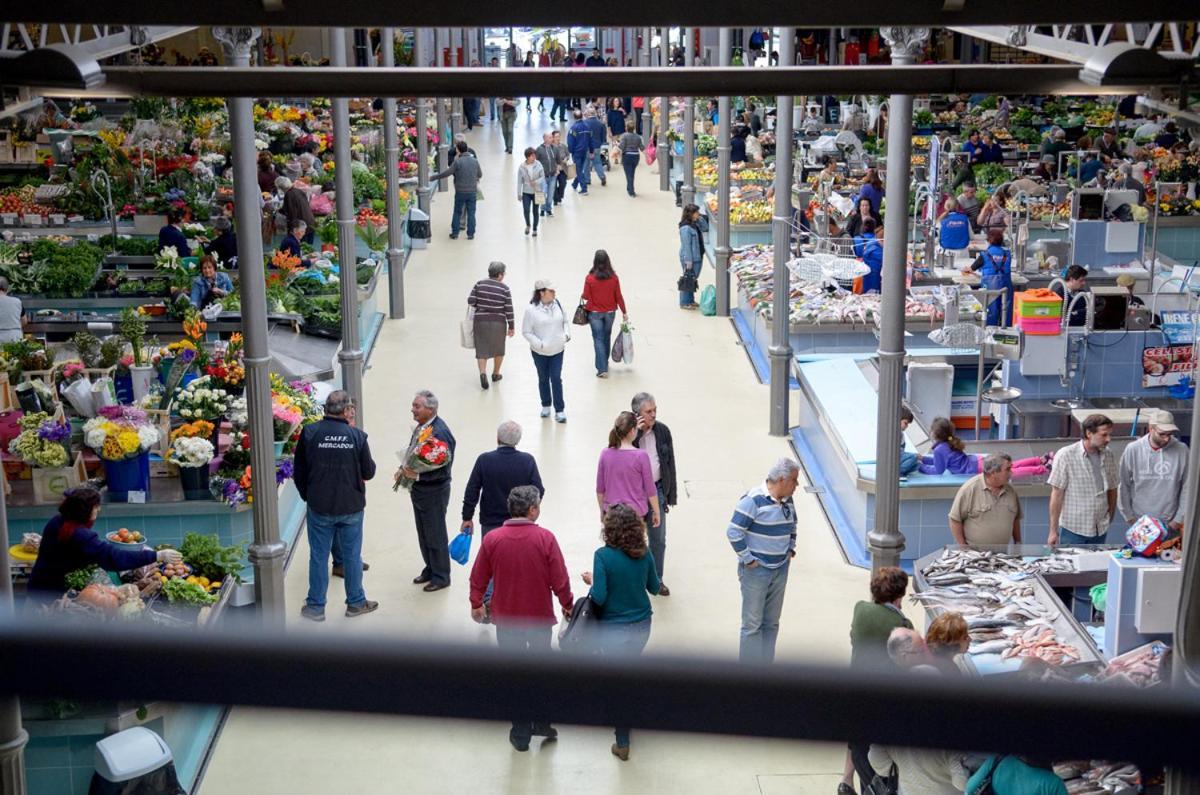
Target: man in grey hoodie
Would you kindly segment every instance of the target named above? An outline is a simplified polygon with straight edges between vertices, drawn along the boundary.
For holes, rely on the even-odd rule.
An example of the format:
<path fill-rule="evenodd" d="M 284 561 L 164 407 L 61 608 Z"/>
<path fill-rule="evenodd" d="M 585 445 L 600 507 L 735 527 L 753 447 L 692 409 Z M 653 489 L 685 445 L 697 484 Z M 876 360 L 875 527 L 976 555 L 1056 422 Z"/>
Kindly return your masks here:
<path fill-rule="evenodd" d="M 542 165 L 545 175 L 543 190 L 547 198 L 540 211 L 543 216 L 553 216 L 552 208 L 553 204 L 552 198 L 557 181 L 557 176 L 560 162 L 559 153 L 554 144 L 552 133 L 543 133 L 543 143 L 536 148 L 536 158 Z"/>
<path fill-rule="evenodd" d="M 1170 412 L 1160 410 L 1150 421 L 1148 433 L 1125 448 L 1119 466 L 1118 508 L 1126 523 L 1132 523 L 1145 514 L 1157 518 L 1176 531 L 1181 530 L 1188 503 L 1185 487 L 1189 452 L 1187 445 L 1174 438 L 1179 431 Z"/>
<path fill-rule="evenodd" d="M 458 141 L 455 145 L 456 155 L 452 163 L 443 171 L 431 176 L 430 180 L 438 180 L 452 175 L 455 192 L 450 238 L 457 239 L 461 228 L 460 220 L 464 209 L 467 217 L 467 239 L 474 239 L 476 227 L 476 208 L 478 184 L 482 176 L 481 168 L 477 159 L 470 151 L 465 141 Z"/>

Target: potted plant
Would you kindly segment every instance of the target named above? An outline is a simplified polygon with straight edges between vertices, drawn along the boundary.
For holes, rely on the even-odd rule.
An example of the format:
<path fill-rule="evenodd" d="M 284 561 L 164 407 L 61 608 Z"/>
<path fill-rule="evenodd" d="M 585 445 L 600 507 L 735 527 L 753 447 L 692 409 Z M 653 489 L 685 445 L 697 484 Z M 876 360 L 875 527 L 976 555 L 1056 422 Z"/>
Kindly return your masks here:
<path fill-rule="evenodd" d="M 174 406 L 179 416 L 187 422 L 202 420 L 218 425 L 222 416 L 230 409 L 232 398 L 226 390 L 215 387 L 211 376 L 206 375 L 198 378 L 176 392 Z"/>
<path fill-rule="evenodd" d="M 119 326 L 121 335 L 132 348 L 133 362 L 129 369 L 132 381 L 134 402 L 140 401 L 149 394 L 154 373 L 154 368 L 146 362 L 144 349 L 147 326 L 145 319 L 138 310 L 132 307 L 126 307 L 122 312 Z"/>
<path fill-rule="evenodd" d="M 143 500 L 149 488 L 149 451 L 159 440 L 158 429 L 148 421 L 146 411 L 128 406 L 109 406 L 101 409 L 98 416 L 88 421 L 84 427 L 84 441 L 102 460 L 110 501 L 128 502 L 131 494 L 139 494 Z"/>
<path fill-rule="evenodd" d="M 207 500 L 212 498 L 210 487 L 210 465 L 215 453 L 214 445 L 207 439 L 196 436 L 181 435 L 174 439 L 168 458 L 169 461 L 179 467 L 181 484 L 186 500 Z"/>

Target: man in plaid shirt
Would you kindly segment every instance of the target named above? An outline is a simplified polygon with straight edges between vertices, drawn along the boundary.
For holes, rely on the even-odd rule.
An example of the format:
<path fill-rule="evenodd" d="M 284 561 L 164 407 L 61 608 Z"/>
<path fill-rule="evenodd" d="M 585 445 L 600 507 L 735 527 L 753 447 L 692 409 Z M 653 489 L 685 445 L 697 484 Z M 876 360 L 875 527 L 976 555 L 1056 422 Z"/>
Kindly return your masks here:
<path fill-rule="evenodd" d="M 1052 489 L 1049 505 L 1049 544 L 1091 545 L 1104 543 L 1108 527 L 1115 513 L 1119 480 L 1116 458 L 1108 447 L 1114 422 L 1104 415 L 1095 414 L 1087 417 L 1082 424 L 1083 439 L 1059 450 L 1053 460 L 1052 471 L 1048 481 Z"/>

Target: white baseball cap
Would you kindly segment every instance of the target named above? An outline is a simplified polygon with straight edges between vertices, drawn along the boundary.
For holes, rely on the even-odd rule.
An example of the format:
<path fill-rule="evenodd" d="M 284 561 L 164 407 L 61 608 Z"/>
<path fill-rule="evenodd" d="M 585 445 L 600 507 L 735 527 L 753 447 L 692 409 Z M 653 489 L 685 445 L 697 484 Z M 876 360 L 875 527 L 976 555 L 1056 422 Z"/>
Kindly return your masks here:
<path fill-rule="evenodd" d="M 542 279 L 536 281 L 534 286 L 535 290 L 543 290 L 547 289 L 552 290 L 556 290 L 555 284 L 549 279 Z"/>
<path fill-rule="evenodd" d="M 1165 410 L 1159 410 L 1155 418 L 1150 422 L 1154 427 L 1161 431 L 1179 432 L 1179 427 L 1175 424 L 1173 414 Z"/>

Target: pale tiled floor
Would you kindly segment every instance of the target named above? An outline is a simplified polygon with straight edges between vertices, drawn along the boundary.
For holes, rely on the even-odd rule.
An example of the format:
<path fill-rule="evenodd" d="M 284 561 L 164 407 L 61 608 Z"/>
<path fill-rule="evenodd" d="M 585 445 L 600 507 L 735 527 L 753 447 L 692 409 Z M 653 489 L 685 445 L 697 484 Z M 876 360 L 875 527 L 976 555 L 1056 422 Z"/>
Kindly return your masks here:
<path fill-rule="evenodd" d="M 548 490 L 541 523 L 557 532 L 576 589 L 598 543 L 593 470 L 612 420 L 638 390 L 651 391 L 676 440 L 681 502 L 669 515 L 666 578 L 673 596 L 657 599 L 649 650 L 735 656 L 741 607 L 733 557 L 723 534 L 736 497 L 759 480 L 776 457 L 792 453 L 785 441 L 767 435 L 768 391 L 757 382 L 728 321 L 677 309 L 677 207 L 646 166 L 638 168 L 638 198 L 626 197 L 621 173 L 583 198 L 571 193 L 538 238 L 525 238 L 515 191 L 517 156 L 505 157 L 496 124 L 472 132 L 470 143 L 480 154 L 487 199 L 479 204 L 477 239 L 447 241 L 450 193 L 436 196 L 432 246 L 414 254 L 407 272 L 407 319 L 385 323 L 367 375 L 364 415 L 381 476 L 370 485 L 364 546 L 367 594 L 382 605 L 377 613 L 350 622 L 340 614 L 341 581 L 331 584 L 327 623 L 315 626 L 297 616 L 307 588 L 307 549 L 302 540 L 286 582 L 289 624 L 295 631 L 335 637 L 342 633 L 441 638 L 484 645 L 493 643 L 493 631 L 469 620 L 467 570 L 454 564 L 452 588 L 428 595 L 409 582 L 421 568 L 408 499 L 389 488 L 396 450 L 407 444 L 411 427 L 408 404 L 415 389 L 430 388 L 459 442 L 450 519 L 455 520 L 473 456 L 493 447 L 498 422 L 511 417 L 525 427 L 521 448 L 536 455 Z M 609 729 L 564 727 L 559 742 L 518 755 L 508 744 L 505 724 L 235 709 L 207 770 L 203 793 L 258 792 L 319 793 L 449 792 L 462 793 L 833 793 L 843 764 L 840 746 L 634 731 L 632 759 L 623 765 L 608 753 Z M 506 262 L 519 318 L 536 278 L 554 278 L 564 307 L 573 308 L 596 247 L 608 249 L 622 282 L 637 340 L 634 366 L 614 365 L 608 381 L 595 379 L 589 331 L 577 327 L 564 364 L 568 424 L 539 419 L 535 372 L 520 335 L 511 342 L 502 383 L 482 392 L 470 354 L 457 345 L 467 290 L 495 258 Z M 801 490 L 795 495 L 800 514 L 799 551 L 791 574 L 778 648 L 779 660 L 844 661 L 848 656 L 848 627 L 853 604 L 866 593 L 867 572 L 845 565 L 817 500 Z M 515 151 L 536 143 L 548 126 L 545 116 L 520 110 Z"/>

